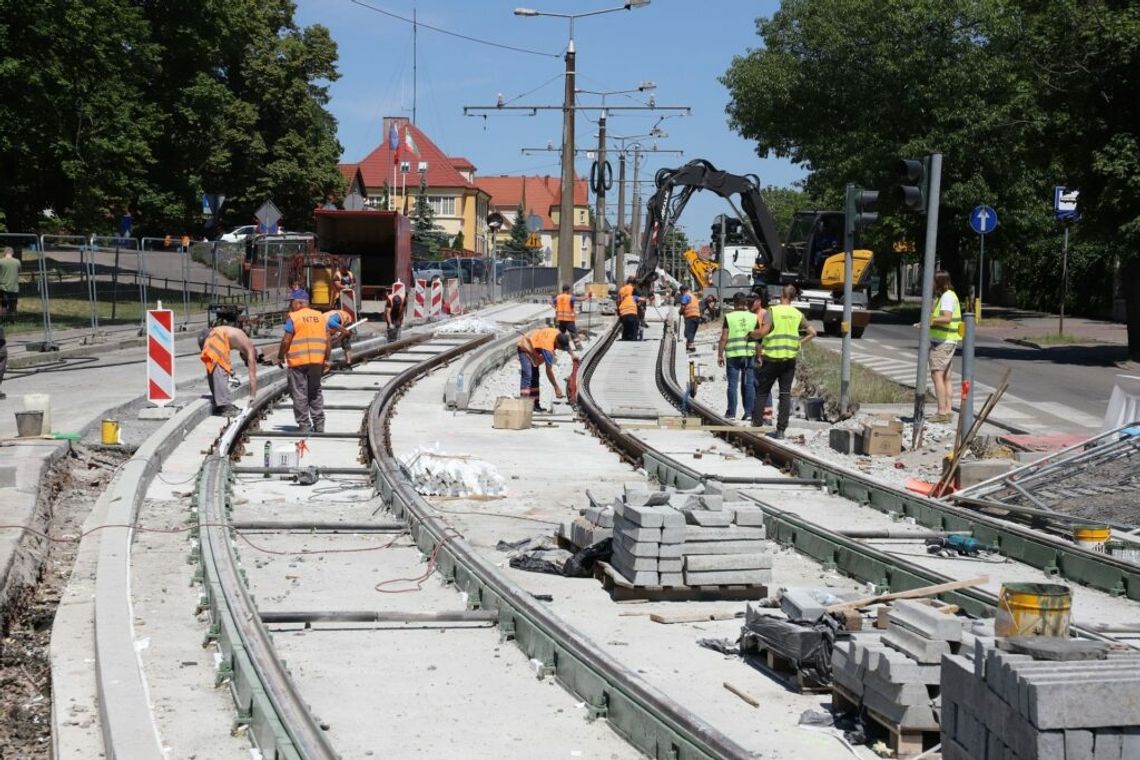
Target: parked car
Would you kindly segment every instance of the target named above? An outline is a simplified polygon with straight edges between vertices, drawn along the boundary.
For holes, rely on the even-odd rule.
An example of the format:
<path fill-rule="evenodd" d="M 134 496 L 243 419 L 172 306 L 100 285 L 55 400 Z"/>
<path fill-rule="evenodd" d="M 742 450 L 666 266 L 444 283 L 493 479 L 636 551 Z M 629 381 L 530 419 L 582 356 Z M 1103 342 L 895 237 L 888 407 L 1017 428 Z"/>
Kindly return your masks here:
<path fill-rule="evenodd" d="M 220 236 L 219 240 L 222 242 L 235 243 L 239 243 L 244 242 L 253 237 L 257 234 L 257 225 L 244 225 L 234 229 L 231 231 Z"/>
<path fill-rule="evenodd" d="M 488 272 L 488 265 L 486 259 L 468 257 L 464 258 L 446 259 L 439 262 L 444 279 L 457 278 L 463 283 L 485 282 Z"/>

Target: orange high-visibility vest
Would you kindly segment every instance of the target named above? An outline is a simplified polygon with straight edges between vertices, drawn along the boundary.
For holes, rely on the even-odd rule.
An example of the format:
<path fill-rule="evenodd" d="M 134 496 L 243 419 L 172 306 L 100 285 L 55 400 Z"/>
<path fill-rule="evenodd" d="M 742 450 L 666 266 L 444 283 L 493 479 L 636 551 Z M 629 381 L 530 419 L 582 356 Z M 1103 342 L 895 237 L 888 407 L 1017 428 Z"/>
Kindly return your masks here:
<path fill-rule="evenodd" d="M 353 321 L 349 313 L 344 310 L 337 309 L 326 312 L 322 315 L 322 319 L 326 332 L 330 332 L 332 328 L 329 327 L 329 323 L 333 315 L 339 315 L 342 328 L 347 328 Z"/>
<path fill-rule="evenodd" d="M 303 308 L 289 314 L 294 330 L 287 356 L 288 367 L 296 367 L 324 363 L 328 342 L 324 320 L 319 312 L 310 308 Z"/>
<path fill-rule="evenodd" d="M 694 318 L 700 316 L 700 305 L 695 296 L 689 293 L 689 302 L 682 307 L 682 316 L 685 318 Z"/>
<path fill-rule="evenodd" d="M 227 333 L 223 330 L 216 327 L 210 331 L 205 342 L 200 358 L 206 366 L 207 373 L 211 374 L 216 367 L 220 367 L 228 374 L 232 374 L 233 370 L 230 360 L 231 347 Z"/>
<path fill-rule="evenodd" d="M 575 321 L 575 313 L 571 294 L 559 294 L 555 299 L 555 319 L 559 322 L 571 322 Z"/>
<path fill-rule="evenodd" d="M 621 316 L 635 315 L 638 313 L 638 309 L 635 297 L 632 293 L 626 295 L 620 302 L 618 311 Z"/>
<path fill-rule="evenodd" d="M 627 283 L 620 288 L 618 292 L 618 303 L 620 304 L 626 297 L 634 294 L 634 286 Z"/>
<path fill-rule="evenodd" d="M 516 343 L 516 347 L 521 350 L 525 351 L 533 356 L 540 350 L 545 350 L 553 354 L 555 350 L 556 339 L 560 332 L 557 328 L 541 328 L 532 331 L 524 336 Z"/>

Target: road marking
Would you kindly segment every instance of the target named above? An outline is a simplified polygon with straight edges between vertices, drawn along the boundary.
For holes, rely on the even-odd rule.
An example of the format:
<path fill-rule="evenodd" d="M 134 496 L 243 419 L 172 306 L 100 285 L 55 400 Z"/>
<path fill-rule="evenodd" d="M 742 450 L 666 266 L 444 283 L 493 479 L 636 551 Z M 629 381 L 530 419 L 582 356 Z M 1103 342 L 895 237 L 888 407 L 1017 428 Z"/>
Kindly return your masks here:
<path fill-rule="evenodd" d="M 1054 416 L 1069 420 L 1075 424 L 1093 429 L 1099 430 L 1102 425 L 1102 419 L 1093 416 L 1059 403 L 1053 402 L 1037 402 L 1035 406 Z"/>

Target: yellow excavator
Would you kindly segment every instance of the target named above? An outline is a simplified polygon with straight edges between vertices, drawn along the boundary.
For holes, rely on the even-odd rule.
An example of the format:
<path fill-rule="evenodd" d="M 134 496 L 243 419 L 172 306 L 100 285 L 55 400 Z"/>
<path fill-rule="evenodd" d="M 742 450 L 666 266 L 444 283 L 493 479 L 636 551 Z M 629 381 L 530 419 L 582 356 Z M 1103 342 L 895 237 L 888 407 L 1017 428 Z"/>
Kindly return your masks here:
<path fill-rule="evenodd" d="M 689 271 L 693 278 L 698 292 L 712 286 L 712 275 L 719 267 L 717 262 L 701 258 L 696 250 L 690 249 L 684 252 L 683 256 L 687 263 Z"/>

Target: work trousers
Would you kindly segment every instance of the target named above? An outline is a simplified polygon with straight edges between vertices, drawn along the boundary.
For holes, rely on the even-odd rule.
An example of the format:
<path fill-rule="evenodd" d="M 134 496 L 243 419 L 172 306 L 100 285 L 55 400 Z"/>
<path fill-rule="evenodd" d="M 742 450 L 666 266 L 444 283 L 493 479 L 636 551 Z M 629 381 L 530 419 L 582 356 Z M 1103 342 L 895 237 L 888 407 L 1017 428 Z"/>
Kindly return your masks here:
<path fill-rule="evenodd" d="M 393 342 L 399 339 L 400 330 L 402 325 L 392 325 L 387 328 L 386 334 L 388 342 Z"/>
<path fill-rule="evenodd" d="M 19 297 L 19 291 L 0 291 L 0 316 L 3 316 L 4 320 L 11 324 L 15 322 Z"/>
<path fill-rule="evenodd" d="M 784 432 L 788 426 L 791 407 L 791 394 L 797 359 L 771 359 L 765 357 L 757 373 L 755 398 L 763 400 L 767 398 L 773 387 L 778 383 L 779 388 L 777 426 L 777 431 Z M 762 425 L 764 403 L 753 404 L 753 424 L 757 426 Z"/>
<path fill-rule="evenodd" d="M 8 359 L 8 353 L 5 345 L 0 345 L 0 385 L 2 385 L 3 378 L 5 373 Z"/>
<path fill-rule="evenodd" d="M 751 417 L 753 410 L 755 385 L 752 356 L 726 357 L 727 385 L 727 407 L 726 416 L 730 419 L 735 419 L 737 408 L 738 384 L 743 407 L 744 416 Z"/>
<path fill-rule="evenodd" d="M 321 387 L 321 379 L 323 372 L 323 362 L 288 368 L 288 384 L 293 406 L 295 420 L 301 432 L 323 432 L 325 425 L 324 403 Z"/>
<path fill-rule="evenodd" d="M 622 332 L 622 340 L 630 341 L 638 339 L 639 317 L 635 314 L 625 315 L 621 316 Z"/>
<path fill-rule="evenodd" d="M 691 346 L 695 343 L 696 333 L 701 321 L 699 317 L 685 317 L 684 332 L 685 338 L 687 345 Z"/>
<path fill-rule="evenodd" d="M 232 404 L 233 399 L 228 380 L 230 376 L 219 366 L 215 366 L 212 371 L 207 376 L 209 386 L 212 397 L 214 412 Z"/>
<path fill-rule="evenodd" d="M 556 325 L 560 333 L 569 333 L 573 336 L 577 336 L 576 322 L 573 319 L 568 321 L 557 321 Z"/>
<path fill-rule="evenodd" d="M 533 363 L 531 355 L 527 351 L 519 350 L 517 354 L 520 365 L 520 398 L 533 398 L 533 403 L 536 410 L 540 405 L 540 368 L 538 364 Z"/>

